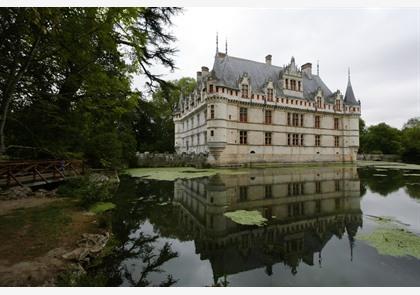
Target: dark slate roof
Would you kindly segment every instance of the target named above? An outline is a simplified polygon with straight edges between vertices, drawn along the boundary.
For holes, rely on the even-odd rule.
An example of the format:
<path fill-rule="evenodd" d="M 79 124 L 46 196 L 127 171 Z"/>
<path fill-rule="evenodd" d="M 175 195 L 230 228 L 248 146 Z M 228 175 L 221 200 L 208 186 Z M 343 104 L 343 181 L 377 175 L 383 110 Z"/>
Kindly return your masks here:
<path fill-rule="evenodd" d="M 250 79 L 252 90 L 258 92 L 263 92 L 266 83 L 270 80 L 272 81 L 277 93 L 281 95 L 283 94 L 279 79 L 284 69 L 280 67 L 250 60 L 229 56 L 228 55 L 222 56 L 216 55 L 213 66 L 212 73 L 218 82 L 219 85 L 223 85 L 231 88 L 238 89 L 238 83 L 240 78 L 246 73 Z M 312 74 L 310 77 L 304 73 L 303 76 L 303 95 L 305 99 L 312 100 L 319 87 L 321 89 L 325 97 L 330 96 L 333 94 L 321 79 L 319 76 Z"/>
<path fill-rule="evenodd" d="M 348 83 L 344 99 L 344 101 L 346 104 L 357 105 L 359 104 L 356 99 L 353 91 L 350 79 L 350 76 L 348 82 Z"/>

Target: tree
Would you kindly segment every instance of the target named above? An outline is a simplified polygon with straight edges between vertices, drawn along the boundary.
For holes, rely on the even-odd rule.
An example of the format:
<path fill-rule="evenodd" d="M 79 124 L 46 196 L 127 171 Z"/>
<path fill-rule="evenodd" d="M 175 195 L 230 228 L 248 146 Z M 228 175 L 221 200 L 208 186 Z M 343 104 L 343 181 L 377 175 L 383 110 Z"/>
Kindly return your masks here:
<path fill-rule="evenodd" d="M 167 31 L 172 16 L 180 11 L 175 8 L 5 8 L 0 10 L 2 18 L 0 21 L 2 41 L 0 45 L 0 56 L 5 56 L 5 62 L 1 62 L 0 85 L 1 103 L 0 140 L 3 144 L 1 149 L 11 155 L 13 146 L 29 146 L 47 152 L 48 157 L 78 156 L 89 158 L 94 165 L 114 165 L 126 161 L 133 156 L 137 145 L 131 123 L 132 114 L 139 105 L 141 93 L 131 90 L 131 77 L 133 73 L 143 74 L 152 90 L 158 86 L 166 84 L 161 78 L 150 71 L 150 65 L 160 63 L 172 69 L 175 65 L 171 56 L 175 51 L 170 44 L 175 38 Z M 7 135 L 9 148 L 4 144 Z M 7 118 L 9 128 L 5 128 Z"/>
<path fill-rule="evenodd" d="M 408 162 L 416 163 L 420 163 L 420 118 L 411 118 L 403 127 L 401 139 L 403 148 L 402 157 L 403 161 Z"/>
<path fill-rule="evenodd" d="M 137 109 L 133 125 L 135 130 L 138 142 L 138 151 L 174 152 L 174 132 L 173 113 L 181 94 L 185 96 L 190 94 L 196 87 L 196 82 L 194 78 L 185 77 L 178 80 L 168 82 L 160 87 L 152 96 L 150 101 L 142 100 Z"/>
<path fill-rule="evenodd" d="M 384 154 L 398 154 L 402 151 L 401 138 L 401 131 L 388 125 L 384 123 L 379 123 L 381 124 L 371 126 L 367 128 L 367 131 L 363 138 L 363 151 L 368 153 L 377 152 L 381 152 Z"/>

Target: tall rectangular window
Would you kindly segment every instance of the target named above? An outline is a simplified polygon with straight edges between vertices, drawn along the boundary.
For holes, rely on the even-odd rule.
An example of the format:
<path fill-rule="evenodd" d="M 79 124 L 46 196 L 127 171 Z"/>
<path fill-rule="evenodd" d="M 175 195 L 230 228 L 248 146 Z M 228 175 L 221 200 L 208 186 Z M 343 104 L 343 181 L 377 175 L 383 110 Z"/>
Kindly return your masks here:
<path fill-rule="evenodd" d="M 265 124 L 272 124 L 272 111 L 270 110 L 265 110 Z"/>
<path fill-rule="evenodd" d="M 315 128 L 320 128 L 320 116 L 315 116 Z"/>
<path fill-rule="evenodd" d="M 247 199 L 248 191 L 246 186 L 240 186 L 239 189 L 239 199 L 242 203 L 242 201 L 246 201 Z"/>
<path fill-rule="evenodd" d="M 240 133 L 240 144 L 247 144 L 247 131 L 245 131 L 241 130 Z"/>
<path fill-rule="evenodd" d="M 321 97 L 317 97 L 317 101 L 316 99 L 317 104 L 317 108 L 321 108 L 322 106 L 322 102 Z"/>
<path fill-rule="evenodd" d="M 215 115 L 215 109 L 214 105 L 211 105 L 210 108 L 210 118 L 213 119 L 214 119 Z"/>
<path fill-rule="evenodd" d="M 337 129 L 335 130 L 339 129 L 339 119 L 338 118 L 334 118 L 334 129 Z"/>
<path fill-rule="evenodd" d="M 291 144 L 291 134 L 287 134 L 287 143 L 289 147 Z"/>
<path fill-rule="evenodd" d="M 248 85 L 246 84 L 242 84 L 242 98 L 248 98 Z"/>
<path fill-rule="evenodd" d="M 335 147 L 339 147 L 339 137 L 338 136 L 334 136 L 334 145 Z"/>
<path fill-rule="evenodd" d="M 315 146 L 319 147 L 321 144 L 321 139 L 320 135 L 315 135 Z"/>
<path fill-rule="evenodd" d="M 269 88 L 267 90 L 267 100 L 269 101 L 273 101 L 273 89 Z"/>
<path fill-rule="evenodd" d="M 245 108 L 241 107 L 240 110 L 240 122 L 247 122 L 247 108 Z"/>
<path fill-rule="evenodd" d="M 265 198 L 268 199 L 273 197 L 272 194 L 272 186 L 270 185 L 266 185 L 265 188 Z"/>
<path fill-rule="evenodd" d="M 336 192 L 340 191 L 340 181 L 339 180 L 335 180 L 335 190 Z"/>
<path fill-rule="evenodd" d="M 300 145 L 303 146 L 304 146 L 304 135 L 302 134 L 300 134 Z"/>
<path fill-rule="evenodd" d="M 272 133 L 270 132 L 265 132 L 265 145 L 271 145 L 272 143 Z"/>
<path fill-rule="evenodd" d="M 300 116 L 300 126 L 303 127 L 304 123 L 304 116 L 302 113 Z"/>
<path fill-rule="evenodd" d="M 291 113 L 287 113 L 287 125 L 290 126 L 291 124 Z"/>
<path fill-rule="evenodd" d="M 210 85 L 209 88 L 209 92 L 212 93 L 213 93 L 213 85 Z"/>
<path fill-rule="evenodd" d="M 299 114 L 295 113 L 293 113 L 293 126 L 299 126 Z"/>
<path fill-rule="evenodd" d="M 317 194 L 321 193 L 321 182 L 320 181 L 316 181 L 315 184 L 316 188 L 316 192 Z"/>

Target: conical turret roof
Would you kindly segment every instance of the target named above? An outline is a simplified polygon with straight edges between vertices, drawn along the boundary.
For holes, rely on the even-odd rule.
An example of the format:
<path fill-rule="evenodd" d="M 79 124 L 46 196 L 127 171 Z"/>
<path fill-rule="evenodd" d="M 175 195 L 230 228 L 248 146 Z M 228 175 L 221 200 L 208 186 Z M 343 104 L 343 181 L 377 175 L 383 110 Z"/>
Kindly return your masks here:
<path fill-rule="evenodd" d="M 344 99 L 345 104 L 357 105 L 359 104 L 356 99 L 352 88 L 350 77 L 350 70 L 349 68 L 348 75 L 348 82 L 346 91 Z"/>

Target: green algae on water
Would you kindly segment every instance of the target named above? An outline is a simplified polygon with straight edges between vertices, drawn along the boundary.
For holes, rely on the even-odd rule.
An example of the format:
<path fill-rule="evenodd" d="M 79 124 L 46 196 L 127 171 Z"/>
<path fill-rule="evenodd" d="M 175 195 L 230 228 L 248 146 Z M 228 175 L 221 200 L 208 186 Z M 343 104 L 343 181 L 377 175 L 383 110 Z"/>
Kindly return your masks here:
<path fill-rule="evenodd" d="M 260 226 L 264 225 L 267 220 L 266 218 L 262 217 L 261 213 L 259 211 L 255 211 L 237 210 L 238 211 L 230 212 L 226 212 L 224 215 L 230 219 L 234 222 L 243 225 L 255 225 Z"/>
<path fill-rule="evenodd" d="M 107 211 L 110 210 L 114 209 L 117 206 L 113 203 L 109 202 L 97 202 L 91 207 L 90 207 L 89 211 L 95 213 L 95 214 L 99 214 Z"/>
<path fill-rule="evenodd" d="M 396 257 L 407 256 L 412 256 L 420 260 L 420 237 L 411 232 L 401 228 L 380 228 L 369 234 L 361 234 L 356 236 L 355 238 L 366 242 L 370 245 L 376 248 L 379 254 L 383 255 L 398 256 Z"/>
<path fill-rule="evenodd" d="M 158 168 L 139 168 L 127 169 L 123 172 L 133 177 L 141 177 L 145 179 L 160 180 L 169 181 L 173 181 L 179 178 L 186 179 L 205 177 L 212 176 L 218 174 L 241 174 L 246 173 L 247 169 L 198 169 L 190 167 L 167 167 L 163 168 L 162 167 Z"/>

